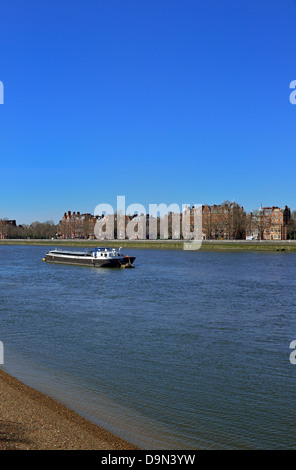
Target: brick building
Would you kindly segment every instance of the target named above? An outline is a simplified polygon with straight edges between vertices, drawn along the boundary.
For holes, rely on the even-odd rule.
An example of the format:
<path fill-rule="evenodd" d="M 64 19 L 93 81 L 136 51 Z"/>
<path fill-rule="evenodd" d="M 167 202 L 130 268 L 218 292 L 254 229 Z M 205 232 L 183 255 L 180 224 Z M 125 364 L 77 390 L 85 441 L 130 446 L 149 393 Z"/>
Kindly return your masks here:
<path fill-rule="evenodd" d="M 283 210 L 276 206 L 270 207 L 262 207 L 255 213 L 249 213 L 249 221 L 247 233 L 247 237 L 249 238 L 267 240 L 284 240 L 288 239 L 288 227 L 291 216 L 290 208 L 286 206 Z"/>
<path fill-rule="evenodd" d="M 202 206 L 202 225 L 203 239 L 214 240 L 232 240 L 245 238 L 246 234 L 246 215 L 243 207 L 235 203 L 229 203 L 227 202 L 219 205 L 207 205 Z"/>
<path fill-rule="evenodd" d="M 265 207 L 261 209 L 263 221 L 262 226 L 263 229 L 262 234 L 262 238 L 265 240 L 286 240 L 288 237 L 288 225 L 291 215 L 290 209 L 286 205 L 284 209 L 280 209 L 279 207 L 274 206 L 272 207 Z"/>
<path fill-rule="evenodd" d="M 58 238 L 67 239 L 83 239 L 94 238 L 94 228 L 97 218 L 89 213 L 81 214 L 78 212 L 74 212 L 68 211 L 67 213 L 65 212 L 62 219 L 58 225 Z"/>
<path fill-rule="evenodd" d="M 2 219 L 4 220 L 0 220 L 0 239 L 4 239 L 8 238 L 9 232 L 12 227 L 16 227 L 16 220 L 10 220 Z"/>
<path fill-rule="evenodd" d="M 62 220 L 58 223 L 57 237 L 63 239 L 95 239 L 94 229 L 97 221 L 101 217 L 95 216 L 89 213 L 80 214 L 80 212 L 73 212 L 69 211 L 64 213 Z M 114 238 L 117 238 L 117 216 L 115 213 L 114 218 Z M 125 216 L 125 226 L 131 219 L 136 216 Z M 106 214 L 105 220 L 107 222 L 110 216 Z"/>

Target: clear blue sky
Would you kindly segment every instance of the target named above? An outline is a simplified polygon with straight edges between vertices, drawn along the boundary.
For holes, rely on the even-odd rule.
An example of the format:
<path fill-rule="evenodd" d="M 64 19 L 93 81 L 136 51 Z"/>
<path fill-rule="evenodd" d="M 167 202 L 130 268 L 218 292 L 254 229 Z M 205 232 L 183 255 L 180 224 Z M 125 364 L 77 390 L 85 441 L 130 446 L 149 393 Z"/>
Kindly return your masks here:
<path fill-rule="evenodd" d="M 116 195 L 125 195 L 127 204 L 140 203 L 148 208 L 148 203 L 211 204 L 234 199 L 249 210 L 265 205 L 287 205 L 296 210 L 295 187 L 296 165 L 296 107 L 289 102 L 289 83 L 296 78 L 296 0 L 55 0 L 2 0 L 0 4 L 0 78 L 5 88 L 4 105 L 0 105 L 0 155 L 1 161 L 0 216 L 16 219 L 20 223 L 51 219 L 57 222 L 65 211 L 93 212 L 97 204 L 108 203 L 116 207 Z"/>

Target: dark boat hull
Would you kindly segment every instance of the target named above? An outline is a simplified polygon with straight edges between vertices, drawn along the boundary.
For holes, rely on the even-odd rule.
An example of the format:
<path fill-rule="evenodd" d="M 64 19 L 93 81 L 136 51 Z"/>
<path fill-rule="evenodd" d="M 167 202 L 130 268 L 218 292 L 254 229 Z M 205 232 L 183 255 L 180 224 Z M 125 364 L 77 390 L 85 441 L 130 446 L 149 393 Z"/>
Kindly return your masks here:
<path fill-rule="evenodd" d="M 45 261 L 48 262 L 60 264 L 65 264 L 85 266 L 94 267 L 115 268 L 119 268 L 128 266 L 132 266 L 132 265 L 136 257 L 125 256 L 120 259 L 102 259 L 92 258 L 78 257 L 58 256 L 50 254 L 46 254 Z"/>

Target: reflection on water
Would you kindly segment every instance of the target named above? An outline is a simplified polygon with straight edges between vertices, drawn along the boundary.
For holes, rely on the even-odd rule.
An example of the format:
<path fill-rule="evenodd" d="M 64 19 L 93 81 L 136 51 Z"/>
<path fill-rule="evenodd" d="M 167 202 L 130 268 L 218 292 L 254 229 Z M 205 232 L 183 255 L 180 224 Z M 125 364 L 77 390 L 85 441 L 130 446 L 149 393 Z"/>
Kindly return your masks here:
<path fill-rule="evenodd" d="M 39 247 L 0 246 L 0 340 L 5 344 L 5 369 L 30 385 L 61 401 L 94 422 L 145 449 L 295 448 L 294 435 L 296 366 L 289 364 L 290 341 L 296 339 L 295 316 L 295 270 L 296 255 L 285 253 L 223 253 L 153 250 L 128 250 L 128 254 L 137 256 L 134 270 L 109 270 L 69 266 L 51 265 L 41 262 L 46 249 Z"/>

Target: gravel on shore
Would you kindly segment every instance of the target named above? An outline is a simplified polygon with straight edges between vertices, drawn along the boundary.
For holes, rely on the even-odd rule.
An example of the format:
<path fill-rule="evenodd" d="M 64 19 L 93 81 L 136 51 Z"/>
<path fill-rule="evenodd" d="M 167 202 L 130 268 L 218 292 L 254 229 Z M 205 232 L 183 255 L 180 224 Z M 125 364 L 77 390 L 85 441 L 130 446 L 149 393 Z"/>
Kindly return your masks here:
<path fill-rule="evenodd" d="M 100 428 L 54 400 L 24 384 L 1 369 L 0 371 L 0 450 L 134 450 L 136 447 Z"/>

